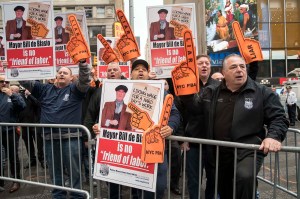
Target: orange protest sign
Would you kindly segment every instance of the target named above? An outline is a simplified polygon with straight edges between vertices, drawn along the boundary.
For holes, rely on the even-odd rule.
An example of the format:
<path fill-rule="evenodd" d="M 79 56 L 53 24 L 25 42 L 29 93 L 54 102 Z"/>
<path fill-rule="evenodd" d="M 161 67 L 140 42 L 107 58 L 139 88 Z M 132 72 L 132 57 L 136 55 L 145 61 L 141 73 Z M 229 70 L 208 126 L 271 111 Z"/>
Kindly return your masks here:
<path fill-rule="evenodd" d="M 105 49 L 102 56 L 102 60 L 107 64 L 108 64 L 112 62 L 119 62 L 119 60 L 117 55 L 113 49 L 112 49 L 110 45 L 101 34 L 98 34 L 97 37 L 103 45 Z"/>
<path fill-rule="evenodd" d="M 259 42 L 253 39 L 245 38 L 241 29 L 239 22 L 235 21 L 232 23 L 232 27 L 238 44 L 239 50 L 246 62 L 248 64 L 254 61 L 262 61 L 263 59 L 262 51 Z"/>
<path fill-rule="evenodd" d="M 29 18 L 26 20 L 31 26 L 31 33 L 33 37 L 38 37 L 45 38 L 47 35 L 49 31 L 49 29 L 42 23 L 40 23 L 34 20 L 34 19 Z"/>
<path fill-rule="evenodd" d="M 174 20 L 171 20 L 170 23 L 171 24 L 174 26 L 174 33 L 175 37 L 183 37 L 183 34 L 184 30 L 190 29 L 185 25 L 180 23 Z"/>
<path fill-rule="evenodd" d="M 117 47 L 124 61 L 128 61 L 132 59 L 136 58 L 140 56 L 140 52 L 135 38 L 127 19 L 122 10 L 116 10 L 116 13 L 118 17 L 119 21 L 120 21 L 125 33 L 123 34 L 117 43 Z"/>
<path fill-rule="evenodd" d="M 82 32 L 79 24 L 77 20 L 75 15 L 72 14 L 68 16 L 69 22 L 71 26 L 73 34 L 74 34 L 70 39 L 70 40 L 67 44 L 67 50 L 74 63 L 78 63 L 80 60 L 89 58 L 91 55 L 89 48 Z"/>
<path fill-rule="evenodd" d="M 186 60 L 176 65 L 172 71 L 172 79 L 174 87 L 175 94 L 178 96 L 182 95 L 186 95 L 193 94 L 199 92 L 200 87 L 199 82 L 199 78 L 198 69 L 196 63 L 195 49 L 194 46 L 192 34 L 191 30 L 186 29 L 183 34 L 184 36 L 184 45 Z"/>
<path fill-rule="evenodd" d="M 164 161 L 165 139 L 161 136 L 160 132 L 161 128 L 167 125 L 169 120 L 170 115 L 173 102 L 173 98 L 174 99 L 172 95 L 168 94 L 165 98 L 163 108 L 160 117 L 160 121 L 158 125 L 155 125 L 148 129 L 143 133 L 141 158 L 143 162 L 148 163 L 161 163 Z"/>
<path fill-rule="evenodd" d="M 130 123 L 132 127 L 146 131 L 146 130 L 152 126 L 153 126 L 154 122 L 151 119 L 148 113 L 147 112 L 142 110 L 137 106 L 134 103 L 130 102 L 129 101 L 128 108 L 130 108 L 133 112 L 133 114 L 132 114 Z"/>

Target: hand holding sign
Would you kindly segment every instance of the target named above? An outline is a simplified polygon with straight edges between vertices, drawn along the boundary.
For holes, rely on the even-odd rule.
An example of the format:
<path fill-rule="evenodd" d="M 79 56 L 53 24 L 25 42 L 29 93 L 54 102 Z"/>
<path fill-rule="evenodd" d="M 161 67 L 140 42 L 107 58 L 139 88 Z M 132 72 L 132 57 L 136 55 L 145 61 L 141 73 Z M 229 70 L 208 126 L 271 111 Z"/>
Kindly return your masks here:
<path fill-rule="evenodd" d="M 140 52 L 135 38 L 130 26 L 122 10 L 117 10 L 116 13 L 118 17 L 119 21 L 120 21 L 125 33 L 123 34 L 117 43 L 117 47 L 124 61 L 128 61 L 134 58 L 136 58 L 140 56 Z"/>
<path fill-rule="evenodd" d="M 160 117 L 160 121 L 158 125 L 155 125 L 148 129 L 143 133 L 142 144 L 141 160 L 146 163 L 162 163 L 164 160 L 165 141 L 165 137 L 169 136 L 172 133 L 173 129 L 168 126 L 167 126 L 169 119 L 171 111 L 173 100 L 173 96 L 169 94 L 165 97 L 165 99 L 162 111 Z"/>
<path fill-rule="evenodd" d="M 150 115 L 146 112 L 142 110 L 133 103 L 131 101 L 128 105 L 128 109 L 129 107 L 133 112 L 132 116 L 131 117 L 131 126 L 145 131 L 152 126 L 153 126 L 154 123 L 149 116 Z"/>
<path fill-rule="evenodd" d="M 253 39 L 245 38 L 241 29 L 239 22 L 236 21 L 232 23 L 232 27 L 237 41 L 240 52 L 244 58 L 247 64 L 248 64 L 254 61 L 262 61 L 263 59 L 262 51 L 261 50 L 260 43 L 257 41 Z"/>
<path fill-rule="evenodd" d="M 199 78 L 198 69 L 196 65 L 195 49 L 194 46 L 192 34 L 190 30 L 185 30 L 184 33 L 184 45 L 186 60 L 178 64 L 180 65 L 175 66 L 173 70 L 172 71 L 172 79 L 174 87 L 175 94 L 178 96 L 182 95 L 186 95 L 193 94 L 199 92 Z"/>
<path fill-rule="evenodd" d="M 42 23 L 40 23 L 34 20 L 34 19 L 29 18 L 26 20 L 31 26 L 31 33 L 33 37 L 38 37 L 45 38 L 47 35 L 49 31 L 46 26 Z"/>
<path fill-rule="evenodd" d="M 181 24 L 178 22 L 174 20 L 171 20 L 170 23 L 171 24 L 174 26 L 174 33 L 175 37 L 183 37 L 184 30 L 188 30 L 189 29 L 186 25 L 182 24 Z"/>
<path fill-rule="evenodd" d="M 91 56 L 89 48 L 85 40 L 79 24 L 77 20 L 75 15 L 72 14 L 68 16 L 68 17 L 74 36 L 72 36 L 70 40 L 67 44 L 67 50 L 74 63 L 78 63 L 80 60 L 89 58 Z"/>
<path fill-rule="evenodd" d="M 111 47 L 110 45 L 101 34 L 98 34 L 97 37 L 103 45 L 105 49 L 102 56 L 102 60 L 107 64 L 111 63 L 112 62 L 119 62 L 119 60 L 115 52 Z"/>

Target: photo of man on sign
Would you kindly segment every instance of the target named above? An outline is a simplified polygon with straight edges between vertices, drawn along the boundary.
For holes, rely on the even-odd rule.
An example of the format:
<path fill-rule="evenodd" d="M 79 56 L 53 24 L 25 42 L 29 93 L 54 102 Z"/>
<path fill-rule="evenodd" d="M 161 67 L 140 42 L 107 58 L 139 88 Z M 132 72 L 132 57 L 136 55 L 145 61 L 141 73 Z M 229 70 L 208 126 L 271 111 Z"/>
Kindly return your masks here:
<path fill-rule="evenodd" d="M 14 8 L 15 15 L 15 19 L 9 20 L 6 23 L 6 37 L 7 41 L 18 40 L 27 40 L 32 39 L 31 31 L 31 27 L 30 26 L 26 26 L 26 22 L 23 18 L 24 10 L 25 12 L 25 7 L 19 5 Z"/>
<path fill-rule="evenodd" d="M 106 102 L 102 111 L 101 126 L 101 127 L 117 129 L 122 130 L 130 130 L 132 129 L 130 123 L 131 113 L 126 112 L 127 105 L 124 102 L 124 98 L 128 90 L 128 88 L 124 85 L 120 85 L 115 88 L 116 94 L 116 101 Z"/>
<path fill-rule="evenodd" d="M 159 20 L 155 22 L 152 22 L 150 28 L 150 39 L 151 41 L 155 41 L 160 40 L 158 41 L 165 40 L 170 40 L 175 39 L 174 33 L 174 29 L 173 27 L 169 27 L 169 22 L 167 22 L 166 17 L 167 19 L 168 10 L 166 9 L 161 9 L 157 12 L 159 16 Z"/>

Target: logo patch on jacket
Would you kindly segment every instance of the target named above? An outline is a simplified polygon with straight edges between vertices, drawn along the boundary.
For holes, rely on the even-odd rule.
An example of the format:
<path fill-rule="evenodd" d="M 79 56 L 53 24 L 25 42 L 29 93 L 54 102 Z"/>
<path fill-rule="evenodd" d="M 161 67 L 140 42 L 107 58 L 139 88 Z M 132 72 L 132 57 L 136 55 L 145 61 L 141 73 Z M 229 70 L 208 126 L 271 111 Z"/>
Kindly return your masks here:
<path fill-rule="evenodd" d="M 65 94 L 64 99 L 63 97 L 63 101 L 69 101 L 69 94 Z"/>
<path fill-rule="evenodd" d="M 7 98 L 7 102 L 9 103 L 12 102 L 11 98 Z"/>
<path fill-rule="evenodd" d="M 247 109 L 252 109 L 253 107 L 253 98 L 245 98 L 245 102 L 244 107 Z"/>

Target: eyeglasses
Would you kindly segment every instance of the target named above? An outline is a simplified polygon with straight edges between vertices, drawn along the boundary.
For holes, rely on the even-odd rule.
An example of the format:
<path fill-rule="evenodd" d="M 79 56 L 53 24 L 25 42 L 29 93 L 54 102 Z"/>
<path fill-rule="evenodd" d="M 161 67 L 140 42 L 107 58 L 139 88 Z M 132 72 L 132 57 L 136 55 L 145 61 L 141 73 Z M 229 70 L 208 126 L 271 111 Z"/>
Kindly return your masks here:
<path fill-rule="evenodd" d="M 0 83 L 4 83 L 9 84 L 11 82 L 8 81 L 0 80 Z"/>

